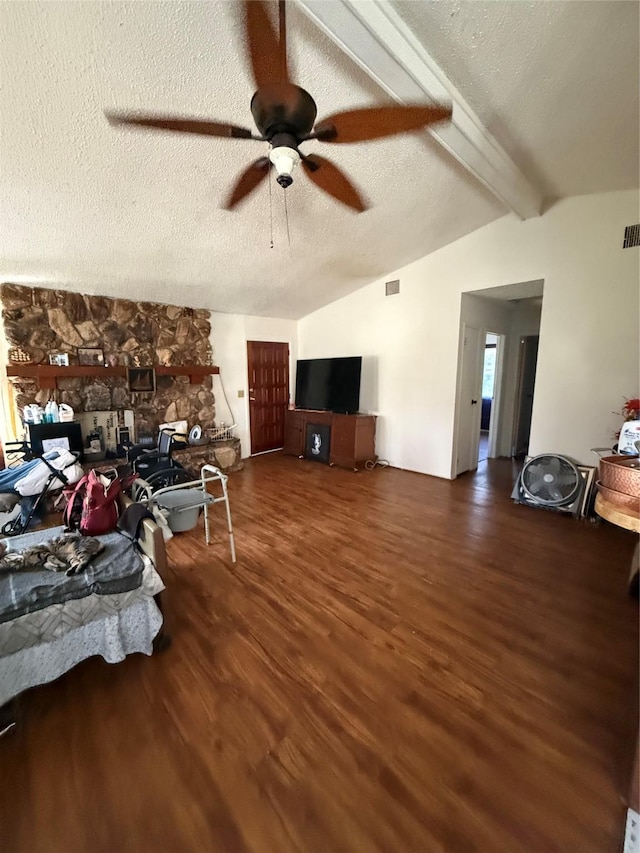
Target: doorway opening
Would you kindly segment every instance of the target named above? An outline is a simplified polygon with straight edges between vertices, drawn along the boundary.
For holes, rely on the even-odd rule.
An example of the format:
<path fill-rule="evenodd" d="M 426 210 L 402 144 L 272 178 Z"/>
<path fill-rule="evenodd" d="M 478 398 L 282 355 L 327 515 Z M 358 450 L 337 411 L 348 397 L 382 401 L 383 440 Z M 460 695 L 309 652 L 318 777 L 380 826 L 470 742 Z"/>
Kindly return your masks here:
<path fill-rule="evenodd" d="M 497 361 L 499 338 L 497 334 L 487 332 L 485 338 L 482 379 L 481 415 L 478 451 L 478 463 L 486 461 L 489 456 L 490 444 L 491 421 L 495 422 L 496 408 L 494 404 L 496 388 Z"/>
<path fill-rule="evenodd" d="M 456 477 L 467 471 L 476 471 L 480 462 L 484 470 L 492 458 L 518 456 L 528 452 L 535 397 L 535 371 L 541 320 L 544 281 L 537 280 L 464 293 L 461 300 L 460 335 L 452 466 L 452 476 Z"/>

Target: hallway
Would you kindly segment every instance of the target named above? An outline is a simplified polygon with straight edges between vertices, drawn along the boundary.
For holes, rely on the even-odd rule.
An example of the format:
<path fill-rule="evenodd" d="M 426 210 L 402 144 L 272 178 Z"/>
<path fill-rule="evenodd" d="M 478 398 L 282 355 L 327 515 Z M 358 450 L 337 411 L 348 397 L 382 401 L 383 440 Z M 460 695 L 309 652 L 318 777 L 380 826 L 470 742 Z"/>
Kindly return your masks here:
<path fill-rule="evenodd" d="M 478 453 L 478 462 L 485 462 L 488 458 L 489 446 L 489 430 L 481 430 L 480 435 Z"/>

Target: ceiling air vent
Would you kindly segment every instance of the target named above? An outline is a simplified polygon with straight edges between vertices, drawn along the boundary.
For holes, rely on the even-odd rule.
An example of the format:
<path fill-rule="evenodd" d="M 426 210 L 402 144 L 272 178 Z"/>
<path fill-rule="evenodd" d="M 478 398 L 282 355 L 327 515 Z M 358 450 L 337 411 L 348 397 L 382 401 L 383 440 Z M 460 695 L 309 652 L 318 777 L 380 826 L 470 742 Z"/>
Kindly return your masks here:
<path fill-rule="evenodd" d="M 392 280 L 394 281 L 389 281 L 385 283 L 385 295 L 387 296 L 394 295 L 399 293 L 400 285 L 399 280 Z"/>
<path fill-rule="evenodd" d="M 628 226 L 625 228 L 623 248 L 627 248 L 640 246 L 640 223 L 635 225 Z"/>

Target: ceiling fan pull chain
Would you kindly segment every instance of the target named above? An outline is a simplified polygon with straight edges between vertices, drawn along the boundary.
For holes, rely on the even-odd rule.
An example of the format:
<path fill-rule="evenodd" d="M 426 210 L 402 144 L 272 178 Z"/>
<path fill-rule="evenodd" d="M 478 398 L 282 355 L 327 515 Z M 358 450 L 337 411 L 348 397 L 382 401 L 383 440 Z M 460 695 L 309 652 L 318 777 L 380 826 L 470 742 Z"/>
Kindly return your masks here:
<path fill-rule="evenodd" d="M 285 215 L 287 235 L 289 248 L 291 253 L 291 245 L 289 225 L 286 188 L 283 188 L 284 201 Z"/>
<path fill-rule="evenodd" d="M 268 176 L 269 194 L 270 225 L 270 248 L 273 249 L 274 248 L 273 235 L 273 212 L 272 189 L 272 182 L 271 169 Z"/>

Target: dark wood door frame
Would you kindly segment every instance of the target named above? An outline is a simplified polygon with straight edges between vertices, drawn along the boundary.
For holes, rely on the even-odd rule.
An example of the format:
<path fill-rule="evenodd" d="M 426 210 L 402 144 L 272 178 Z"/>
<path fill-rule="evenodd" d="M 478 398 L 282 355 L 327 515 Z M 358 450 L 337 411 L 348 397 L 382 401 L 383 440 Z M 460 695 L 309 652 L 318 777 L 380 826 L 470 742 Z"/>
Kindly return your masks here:
<path fill-rule="evenodd" d="M 254 455 L 282 448 L 284 444 L 284 429 L 285 415 L 289 402 L 289 344 L 280 342 L 254 341 L 247 341 L 251 454 Z"/>

